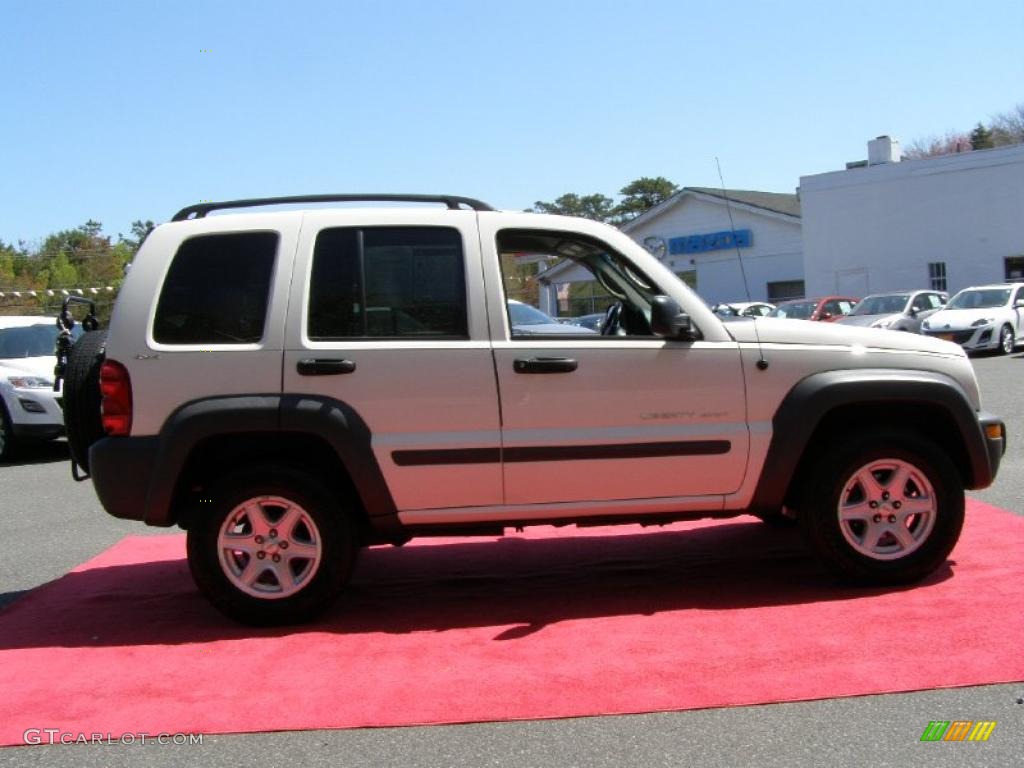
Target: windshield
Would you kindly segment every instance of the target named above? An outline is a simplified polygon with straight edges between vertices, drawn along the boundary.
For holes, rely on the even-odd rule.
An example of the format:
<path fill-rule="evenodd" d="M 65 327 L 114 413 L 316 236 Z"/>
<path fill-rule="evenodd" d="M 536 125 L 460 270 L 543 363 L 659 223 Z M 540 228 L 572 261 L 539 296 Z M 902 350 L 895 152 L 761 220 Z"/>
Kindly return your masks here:
<path fill-rule="evenodd" d="M 946 309 L 973 309 L 994 308 L 1006 305 L 1009 300 L 1011 289 L 998 289 L 969 289 L 961 291 L 951 299 Z"/>
<path fill-rule="evenodd" d="M 817 302 L 809 301 L 804 302 L 798 302 L 780 305 L 768 313 L 768 317 L 799 319 L 809 319 L 812 315 L 817 305 Z"/>
<path fill-rule="evenodd" d="M 871 295 L 862 300 L 850 314 L 854 316 L 903 313 L 910 294 Z"/>
<path fill-rule="evenodd" d="M 555 320 L 539 310 L 529 305 L 515 302 L 509 302 L 508 304 L 511 321 L 514 326 L 539 325 L 556 323 Z"/>
<path fill-rule="evenodd" d="M 0 359 L 22 358 L 47 356 L 55 354 L 55 349 L 57 330 L 52 323 L 0 329 Z M 74 338 L 81 334 L 80 327 L 76 325 Z"/>

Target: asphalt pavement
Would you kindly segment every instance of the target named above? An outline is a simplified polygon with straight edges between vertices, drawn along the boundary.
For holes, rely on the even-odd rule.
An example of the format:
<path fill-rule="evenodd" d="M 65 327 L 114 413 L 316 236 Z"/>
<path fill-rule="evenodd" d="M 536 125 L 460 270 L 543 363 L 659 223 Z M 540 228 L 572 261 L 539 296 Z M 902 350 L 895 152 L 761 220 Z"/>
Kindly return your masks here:
<path fill-rule="evenodd" d="M 123 765 L 144 766 L 182 765 L 237 766 L 247 765 L 416 766 L 778 766 L 1011 766 L 1024 762 L 1024 683 L 808 702 L 641 715 L 465 725 L 205 736 L 202 745 L 43 746 L 0 748 L 0 765 L 78 767 Z M 101 552 L 126 535 L 166 535 L 167 531 L 111 518 L 103 512 L 89 484 L 72 481 L 63 442 L 36 448 L 19 464 L 0 466 L 0 507 L 5 519 L 4 551 L 0 561 L 0 608 Z M 1011 356 L 975 358 L 985 409 L 1001 415 L 1007 424 L 1010 445 L 994 487 L 969 495 L 1024 515 L 1024 353 Z M 996 720 L 998 725 L 987 743 L 921 743 L 923 726 L 935 719 Z"/>

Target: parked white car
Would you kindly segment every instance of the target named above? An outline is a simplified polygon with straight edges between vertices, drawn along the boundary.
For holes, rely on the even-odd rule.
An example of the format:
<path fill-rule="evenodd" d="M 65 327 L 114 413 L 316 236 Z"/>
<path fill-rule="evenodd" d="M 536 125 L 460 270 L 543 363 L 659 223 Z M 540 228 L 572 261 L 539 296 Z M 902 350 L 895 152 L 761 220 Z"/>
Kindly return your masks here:
<path fill-rule="evenodd" d="M 1012 353 L 1016 345 L 1024 341 L 1024 283 L 969 287 L 956 294 L 943 309 L 934 314 L 922 323 L 922 333 L 960 344 L 967 351 L 999 350 L 1003 355 Z"/>
<path fill-rule="evenodd" d="M 19 443 L 28 440 L 44 440 L 56 438 L 64 434 L 64 421 L 59 392 L 53 390 L 54 351 L 57 332 L 56 318 L 41 316 L 0 316 L 0 461 L 6 461 L 12 457 Z"/>

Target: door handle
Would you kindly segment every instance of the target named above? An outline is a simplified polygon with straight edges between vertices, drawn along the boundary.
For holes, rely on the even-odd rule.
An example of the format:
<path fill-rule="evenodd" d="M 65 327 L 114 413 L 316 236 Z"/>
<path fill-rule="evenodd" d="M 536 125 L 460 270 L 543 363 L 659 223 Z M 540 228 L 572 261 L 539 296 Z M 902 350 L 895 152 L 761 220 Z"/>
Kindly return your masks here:
<path fill-rule="evenodd" d="M 305 376 L 337 375 L 353 373 L 356 369 L 356 365 L 354 361 L 343 359 L 303 359 L 298 362 L 296 367 L 299 374 Z"/>
<path fill-rule="evenodd" d="M 576 370 L 578 366 L 577 360 L 572 358 L 520 358 L 514 360 L 514 369 L 515 373 L 533 374 L 554 373 L 568 373 Z"/>

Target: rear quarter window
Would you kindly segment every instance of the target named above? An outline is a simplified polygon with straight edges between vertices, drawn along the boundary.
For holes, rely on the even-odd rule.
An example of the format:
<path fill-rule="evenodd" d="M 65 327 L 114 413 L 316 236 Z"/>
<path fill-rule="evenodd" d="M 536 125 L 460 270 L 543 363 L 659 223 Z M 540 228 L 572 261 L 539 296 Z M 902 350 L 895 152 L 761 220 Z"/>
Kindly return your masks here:
<path fill-rule="evenodd" d="M 156 342 L 167 344 L 249 344 L 259 342 L 264 334 L 271 282 L 279 235 L 273 232 L 247 232 L 203 235 L 183 241 L 175 255 L 162 287 L 154 320 L 153 337 Z"/>

